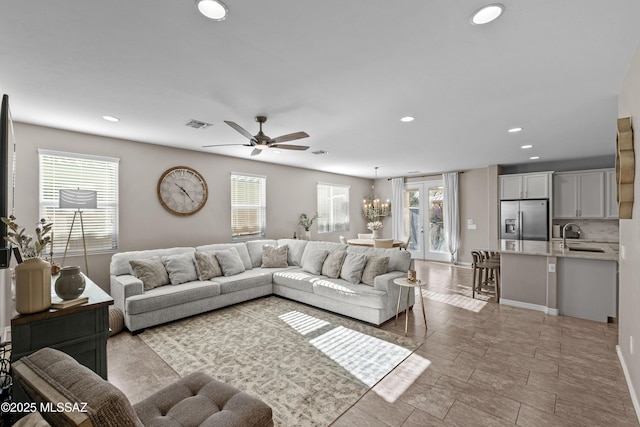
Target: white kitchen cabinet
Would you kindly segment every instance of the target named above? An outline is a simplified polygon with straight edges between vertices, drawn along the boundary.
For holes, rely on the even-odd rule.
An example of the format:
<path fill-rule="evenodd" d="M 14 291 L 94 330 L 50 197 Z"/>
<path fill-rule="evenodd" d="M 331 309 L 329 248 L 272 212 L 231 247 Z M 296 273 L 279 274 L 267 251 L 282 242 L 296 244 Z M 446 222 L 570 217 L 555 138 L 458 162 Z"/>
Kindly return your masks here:
<path fill-rule="evenodd" d="M 553 194 L 554 218 L 605 218 L 605 171 L 601 170 L 595 170 L 593 171 L 585 171 L 555 174 L 553 180 Z"/>
<path fill-rule="evenodd" d="M 543 173 L 523 174 L 503 175 L 499 177 L 500 187 L 500 200 L 521 199 L 540 199 L 549 198 L 549 178 L 551 173 L 547 172 Z"/>
<path fill-rule="evenodd" d="M 606 218 L 613 219 L 618 219 L 618 213 L 617 190 L 616 172 L 615 169 L 605 171 L 605 184 L 606 188 L 605 203 L 605 214 Z"/>

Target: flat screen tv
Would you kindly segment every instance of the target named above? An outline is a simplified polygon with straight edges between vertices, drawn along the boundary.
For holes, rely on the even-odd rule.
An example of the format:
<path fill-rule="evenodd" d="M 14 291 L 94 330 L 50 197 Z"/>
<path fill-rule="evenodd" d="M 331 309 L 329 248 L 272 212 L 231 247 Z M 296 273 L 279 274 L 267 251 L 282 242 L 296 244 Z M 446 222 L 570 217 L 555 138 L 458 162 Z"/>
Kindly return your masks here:
<path fill-rule="evenodd" d="M 9 95 L 3 95 L 0 114 L 0 217 L 7 217 L 13 213 L 14 171 L 14 162 L 15 142 L 12 121 L 9 106 Z M 0 269 L 5 269 L 9 267 L 10 255 L 10 248 L 8 244 L 4 239 L 7 235 L 7 228 L 4 223 L 0 223 Z"/>

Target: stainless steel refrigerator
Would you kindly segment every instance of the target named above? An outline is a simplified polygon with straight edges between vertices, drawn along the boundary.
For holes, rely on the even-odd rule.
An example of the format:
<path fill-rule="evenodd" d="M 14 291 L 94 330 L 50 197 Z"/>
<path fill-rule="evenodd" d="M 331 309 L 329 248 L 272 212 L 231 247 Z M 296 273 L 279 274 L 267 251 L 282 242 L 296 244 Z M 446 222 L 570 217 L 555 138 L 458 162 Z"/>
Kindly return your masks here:
<path fill-rule="evenodd" d="M 537 199 L 535 200 L 523 200 L 501 201 L 501 211 L 500 222 L 501 228 L 500 235 L 500 239 L 532 240 L 547 241 L 549 234 L 549 211 L 547 199 Z"/>

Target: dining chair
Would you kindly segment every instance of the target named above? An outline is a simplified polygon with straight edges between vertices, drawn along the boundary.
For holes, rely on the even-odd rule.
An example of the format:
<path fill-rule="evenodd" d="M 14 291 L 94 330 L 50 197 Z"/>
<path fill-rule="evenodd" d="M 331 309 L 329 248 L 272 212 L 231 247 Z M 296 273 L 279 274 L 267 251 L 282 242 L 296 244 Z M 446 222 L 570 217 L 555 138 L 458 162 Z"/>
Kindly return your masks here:
<path fill-rule="evenodd" d="M 393 248 L 394 239 L 374 239 L 374 248 Z"/>
<path fill-rule="evenodd" d="M 349 245 L 348 244 L 346 237 L 342 235 L 340 235 L 339 238 L 341 243 L 345 245 Z"/>
<path fill-rule="evenodd" d="M 373 233 L 367 234 L 358 233 L 358 239 L 373 239 Z"/>
<path fill-rule="evenodd" d="M 409 245 L 410 241 L 410 236 L 406 238 L 399 246 L 400 249 L 408 250 Z"/>

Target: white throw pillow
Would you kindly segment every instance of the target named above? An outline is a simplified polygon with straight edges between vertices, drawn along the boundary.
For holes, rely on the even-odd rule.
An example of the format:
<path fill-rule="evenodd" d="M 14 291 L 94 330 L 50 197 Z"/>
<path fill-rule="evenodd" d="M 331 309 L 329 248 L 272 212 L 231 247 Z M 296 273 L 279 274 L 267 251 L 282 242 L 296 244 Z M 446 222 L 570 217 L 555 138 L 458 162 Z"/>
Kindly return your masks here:
<path fill-rule="evenodd" d="M 231 248 L 223 250 L 216 251 L 215 254 L 221 268 L 224 276 L 230 276 L 235 275 L 241 273 L 245 271 L 245 267 L 241 258 L 236 248 L 232 246 Z"/>
<path fill-rule="evenodd" d="M 303 270 L 312 274 L 316 275 L 320 275 L 322 271 L 323 265 L 327 256 L 330 252 L 328 250 L 318 249 L 313 249 L 308 252 L 305 257 L 302 267 Z"/>
<path fill-rule="evenodd" d="M 193 256 L 187 253 L 185 254 L 180 254 L 176 255 L 164 256 L 161 259 L 168 274 L 172 285 L 176 285 L 197 280 L 198 278 Z"/>
<path fill-rule="evenodd" d="M 341 268 L 340 277 L 341 278 L 351 283 L 356 284 L 360 283 L 362 277 L 363 271 L 366 265 L 367 261 L 367 255 L 363 254 L 351 253 L 347 253 L 347 254 Z"/>

